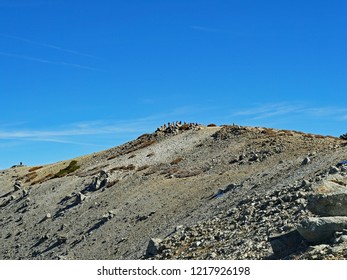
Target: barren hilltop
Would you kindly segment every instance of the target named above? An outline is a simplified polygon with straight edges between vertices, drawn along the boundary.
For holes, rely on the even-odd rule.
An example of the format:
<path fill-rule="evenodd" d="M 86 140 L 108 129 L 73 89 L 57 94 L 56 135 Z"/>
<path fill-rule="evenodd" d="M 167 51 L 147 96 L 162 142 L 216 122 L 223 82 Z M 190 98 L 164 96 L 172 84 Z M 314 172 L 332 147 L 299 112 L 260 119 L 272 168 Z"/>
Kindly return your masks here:
<path fill-rule="evenodd" d="M 287 130 L 231 125 L 224 126 L 189 124 L 179 122 L 162 126 L 153 133 L 143 135 L 132 141 L 108 150 L 53 164 L 32 167 L 21 165 L 0 171 L 0 259 L 269 259 L 347 259 L 347 161 L 347 141 L 342 139 Z"/>

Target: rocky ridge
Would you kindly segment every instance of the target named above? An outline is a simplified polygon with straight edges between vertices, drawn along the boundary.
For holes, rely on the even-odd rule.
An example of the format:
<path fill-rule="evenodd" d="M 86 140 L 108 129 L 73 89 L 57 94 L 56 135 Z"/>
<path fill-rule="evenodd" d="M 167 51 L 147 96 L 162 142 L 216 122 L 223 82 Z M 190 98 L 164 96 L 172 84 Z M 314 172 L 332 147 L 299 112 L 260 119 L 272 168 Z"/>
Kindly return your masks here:
<path fill-rule="evenodd" d="M 7 259 L 219 259 L 346 259 L 346 227 L 344 218 L 345 212 L 337 212 L 345 208 L 346 167 L 338 164 L 347 158 L 346 140 L 293 131 L 254 127 L 243 127 L 235 125 L 218 127 L 177 122 L 160 127 L 153 134 L 145 134 L 128 143 L 102 152 L 50 165 L 33 167 L 17 166 L 0 172 L 0 243 L 0 259 Z M 315 232 L 316 224 L 322 225 L 321 229 Z M 330 205 L 339 205 L 339 210 L 333 209 Z M 309 239 L 314 233 L 319 239 Z"/>

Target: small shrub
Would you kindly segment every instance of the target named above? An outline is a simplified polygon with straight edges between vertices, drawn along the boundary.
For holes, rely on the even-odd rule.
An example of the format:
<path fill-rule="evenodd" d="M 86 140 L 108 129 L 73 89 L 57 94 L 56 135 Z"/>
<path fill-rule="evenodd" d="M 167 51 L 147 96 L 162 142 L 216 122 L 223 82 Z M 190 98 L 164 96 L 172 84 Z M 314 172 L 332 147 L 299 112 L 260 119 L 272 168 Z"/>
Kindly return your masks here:
<path fill-rule="evenodd" d="M 136 170 L 138 171 L 142 171 L 149 168 L 149 165 L 145 165 L 140 167 Z"/>
<path fill-rule="evenodd" d="M 170 165 L 174 165 L 177 164 L 183 160 L 183 158 L 181 157 L 179 157 L 169 163 L 172 164 Z"/>
<path fill-rule="evenodd" d="M 267 128 L 263 130 L 262 129 L 261 133 L 266 135 L 272 137 L 276 136 L 276 131 L 272 129 L 268 128 Z"/>
<path fill-rule="evenodd" d="M 143 134 L 137 138 L 137 140 L 148 139 L 151 137 L 151 134 Z"/>
<path fill-rule="evenodd" d="M 132 164 L 131 164 L 127 166 L 123 166 L 115 167 L 110 170 L 111 172 L 114 171 L 128 171 L 136 169 L 134 168 L 136 167 Z"/>
<path fill-rule="evenodd" d="M 54 177 L 54 175 L 50 173 L 51 174 L 49 174 L 42 178 L 38 180 L 31 183 L 30 185 L 33 185 L 44 182 Z"/>
<path fill-rule="evenodd" d="M 145 157 L 152 157 L 156 154 L 152 152 Z"/>
<path fill-rule="evenodd" d="M 36 172 L 31 172 L 30 174 L 29 172 L 26 176 L 26 178 L 27 178 L 25 182 L 29 182 L 36 178 L 38 175 Z"/>
<path fill-rule="evenodd" d="M 131 155 L 127 158 L 130 159 L 136 157 L 136 155 L 134 154 L 132 155 Z"/>
<path fill-rule="evenodd" d="M 113 181 L 112 181 L 107 184 L 106 188 L 111 188 L 112 187 L 120 181 L 117 179 Z"/>
<path fill-rule="evenodd" d="M 212 123 L 213 124 L 208 124 L 207 127 L 217 127 L 217 125 Z"/>
<path fill-rule="evenodd" d="M 176 174 L 175 175 L 176 178 L 184 178 L 196 176 L 202 173 L 202 171 L 200 170 L 195 170 L 191 171 L 182 171 Z"/>
<path fill-rule="evenodd" d="M 72 173 L 81 167 L 77 165 L 77 161 L 75 160 L 74 160 L 69 163 L 69 164 L 66 168 L 62 169 L 54 175 L 54 178 L 64 177 L 65 176 Z"/>
<path fill-rule="evenodd" d="M 154 139 L 155 140 L 151 140 L 143 143 L 142 144 L 140 147 L 140 148 L 144 148 L 149 146 L 155 143 L 156 142 L 158 141 Z"/>
<path fill-rule="evenodd" d="M 313 134 L 305 134 L 304 137 L 307 138 L 311 139 L 315 137 L 314 136 Z"/>
<path fill-rule="evenodd" d="M 107 160 L 111 160 L 116 158 L 118 155 L 113 155 L 115 156 L 112 156 L 108 158 L 107 159 Z"/>
<path fill-rule="evenodd" d="M 154 169 L 152 169 L 150 170 L 145 173 L 144 172 L 144 176 L 148 176 L 156 173 L 156 170 Z"/>
<path fill-rule="evenodd" d="M 36 166 L 31 168 L 27 171 L 29 172 L 32 172 L 42 168 L 44 166 Z"/>

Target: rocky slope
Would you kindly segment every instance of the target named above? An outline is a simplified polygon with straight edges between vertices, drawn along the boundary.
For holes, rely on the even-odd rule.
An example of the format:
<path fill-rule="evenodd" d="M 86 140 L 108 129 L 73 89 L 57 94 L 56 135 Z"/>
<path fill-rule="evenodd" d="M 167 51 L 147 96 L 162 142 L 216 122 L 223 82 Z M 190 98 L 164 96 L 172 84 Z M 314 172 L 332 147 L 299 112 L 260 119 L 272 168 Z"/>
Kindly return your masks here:
<path fill-rule="evenodd" d="M 0 259 L 137 259 L 141 258 L 166 259 L 267 259 L 271 258 L 300 259 L 347 259 L 346 240 L 347 234 L 344 223 L 344 213 L 327 211 L 327 201 L 321 198 L 329 196 L 329 204 L 340 204 L 343 209 L 346 201 L 343 196 L 347 183 L 347 174 L 344 164 L 335 166 L 347 158 L 346 140 L 292 131 L 253 127 L 227 126 L 219 127 L 177 123 L 162 127 L 152 134 L 143 135 L 133 141 L 112 149 L 55 164 L 33 167 L 17 166 L 0 172 Z M 312 226 L 314 216 L 320 220 Z M 328 224 L 329 230 L 325 227 L 318 227 L 323 223 Z M 314 241 L 308 239 L 312 234 L 316 236 Z M 311 228 L 318 228 L 318 232 L 312 232 Z"/>

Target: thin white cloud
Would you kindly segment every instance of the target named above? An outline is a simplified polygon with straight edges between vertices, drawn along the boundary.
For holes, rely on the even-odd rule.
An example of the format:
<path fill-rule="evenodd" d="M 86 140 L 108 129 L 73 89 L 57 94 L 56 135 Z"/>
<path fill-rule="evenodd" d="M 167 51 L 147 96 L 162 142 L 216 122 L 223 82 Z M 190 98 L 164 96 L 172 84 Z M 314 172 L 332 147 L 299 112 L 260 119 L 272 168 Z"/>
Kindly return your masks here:
<path fill-rule="evenodd" d="M 56 50 L 62 52 L 73 54 L 75 55 L 87 57 L 95 59 L 101 59 L 99 57 L 81 52 L 65 48 L 52 44 L 50 44 L 38 42 L 24 38 L 0 33 L 0 36 L 10 39 L 24 42 L 29 44 L 38 46 L 42 47 Z"/>
<path fill-rule="evenodd" d="M 144 130 L 143 122 L 110 123 L 99 121 L 93 121 L 91 122 L 86 122 L 67 125 L 56 129 L 49 129 L 51 130 L 44 129 L 40 130 L 36 129 L 18 129 L 14 130 L 4 129 L 0 129 L 0 140 L 24 140 L 42 142 L 52 142 L 74 144 L 88 144 L 75 139 L 90 138 L 102 135 L 114 135 L 113 138 L 117 135 L 127 135 L 137 133 L 142 133 Z"/>
<path fill-rule="evenodd" d="M 283 103 L 278 103 L 276 104 L 268 104 L 255 106 L 255 107 L 240 111 L 239 111 L 233 114 L 236 116 L 248 116 L 252 118 L 253 119 L 260 119 L 272 117 L 280 115 L 283 115 L 291 113 L 298 112 L 304 108 L 300 105 L 296 105 Z"/>
<path fill-rule="evenodd" d="M 2 56 L 9 57 L 13 58 L 27 60 L 42 63 L 56 65 L 64 66 L 82 69 L 93 71 L 101 71 L 99 69 L 83 65 L 79 64 L 69 63 L 61 61 L 53 61 L 40 58 L 33 57 L 29 56 L 16 54 L 4 52 L 0 52 L 1 57 Z"/>
<path fill-rule="evenodd" d="M 53 142 L 71 144 L 80 144 L 87 145 L 98 141 L 97 139 L 108 139 L 125 138 L 130 139 L 144 133 L 149 133 L 155 130 L 158 126 L 162 125 L 165 121 L 178 121 L 188 115 L 203 111 L 203 108 L 197 108 L 190 106 L 185 107 L 179 107 L 174 109 L 170 112 L 155 114 L 133 120 L 115 121 L 111 121 L 97 120 L 73 123 L 62 125 L 54 129 L 20 129 L 19 125 L 15 127 L 2 126 L 0 122 L 0 140 L 6 141 L 7 140 L 35 141 L 40 142 Z M 26 123 L 24 124 L 27 128 L 30 125 Z"/>
<path fill-rule="evenodd" d="M 280 116 L 284 117 L 290 115 L 299 115 L 311 117 L 327 117 L 342 120 L 344 119 L 347 113 L 347 109 L 343 108 L 335 107 L 311 107 L 296 103 L 294 104 L 283 102 L 282 103 L 260 104 L 247 109 L 238 111 L 233 114 L 233 116 L 242 116 L 248 118 L 252 120 L 267 119 L 272 119 Z"/>

